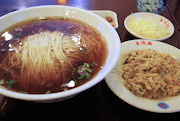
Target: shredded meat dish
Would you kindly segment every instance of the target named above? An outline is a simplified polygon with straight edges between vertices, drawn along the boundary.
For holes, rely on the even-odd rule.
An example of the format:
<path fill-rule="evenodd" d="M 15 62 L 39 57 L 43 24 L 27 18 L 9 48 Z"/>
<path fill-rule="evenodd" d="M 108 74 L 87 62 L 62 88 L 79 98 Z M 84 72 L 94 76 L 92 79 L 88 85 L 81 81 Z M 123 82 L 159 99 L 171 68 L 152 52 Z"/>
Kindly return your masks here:
<path fill-rule="evenodd" d="M 163 54 L 154 50 L 149 49 L 147 50 L 140 50 L 129 53 L 125 58 L 123 62 L 122 71 L 122 75 L 121 75 L 124 80 L 123 84 L 124 84 L 127 89 L 128 89 L 134 94 L 138 96 L 155 99 L 160 98 L 179 95 L 180 93 L 180 62 L 168 54 Z"/>

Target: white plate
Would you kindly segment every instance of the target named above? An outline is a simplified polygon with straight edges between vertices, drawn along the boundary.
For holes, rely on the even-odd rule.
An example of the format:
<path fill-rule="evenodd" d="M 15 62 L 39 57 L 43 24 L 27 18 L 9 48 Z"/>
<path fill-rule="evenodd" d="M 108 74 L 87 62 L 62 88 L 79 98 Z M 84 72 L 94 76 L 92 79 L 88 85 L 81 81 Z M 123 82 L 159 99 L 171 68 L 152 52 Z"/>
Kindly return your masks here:
<path fill-rule="evenodd" d="M 174 27 L 172 23 L 166 18 L 160 15 L 152 13 L 146 12 L 138 12 L 136 13 L 130 14 L 130 15 L 126 17 L 124 21 L 124 25 L 128 32 L 135 36 L 139 38 L 151 40 L 156 40 L 161 41 L 166 39 L 172 36 L 174 32 Z M 143 20 L 150 20 L 157 24 L 161 24 L 161 25 L 165 26 L 165 28 L 170 30 L 170 32 L 168 36 L 157 39 L 144 37 L 144 36 L 139 34 L 134 31 L 131 30 L 127 24 L 130 22 L 131 22 L 132 18 L 133 19 L 135 18 L 133 17 L 140 18 Z"/>
<path fill-rule="evenodd" d="M 125 88 L 123 84 L 122 85 L 123 80 L 120 75 L 121 75 L 121 72 L 117 71 L 117 67 L 122 65 L 122 60 L 126 54 L 132 51 L 143 49 L 151 49 L 165 53 L 169 54 L 177 59 L 180 58 L 180 49 L 174 47 L 168 44 L 156 41 L 145 40 L 137 39 L 138 40 L 133 40 L 125 42 L 122 43 L 121 50 L 122 50 L 120 54 L 119 60 L 118 62 L 112 71 L 106 76 L 105 80 L 107 84 L 114 94 L 118 96 L 119 98 L 123 100 L 129 104 L 141 109 L 148 111 L 155 112 L 167 113 L 171 112 L 175 112 L 180 111 L 180 96 L 176 96 L 167 98 L 159 99 L 149 99 L 136 96 L 130 92 L 127 88 Z"/>

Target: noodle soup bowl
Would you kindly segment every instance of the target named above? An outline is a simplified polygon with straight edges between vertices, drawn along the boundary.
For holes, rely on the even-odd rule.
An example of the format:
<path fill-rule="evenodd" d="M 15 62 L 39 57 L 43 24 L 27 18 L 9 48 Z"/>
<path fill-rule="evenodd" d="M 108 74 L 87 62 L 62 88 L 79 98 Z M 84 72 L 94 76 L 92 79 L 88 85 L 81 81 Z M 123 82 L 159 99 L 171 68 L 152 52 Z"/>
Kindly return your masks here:
<path fill-rule="evenodd" d="M 121 50 L 120 55 L 118 62 L 112 71 L 106 76 L 105 80 L 107 84 L 114 94 L 124 101 L 131 105 L 143 110 L 150 111 L 150 112 L 167 113 L 180 111 L 180 95 L 178 96 L 165 97 L 156 99 L 153 99 L 142 97 L 137 96 L 130 92 L 130 90 L 125 87 L 123 83 L 125 81 L 124 80 L 121 75 L 122 75 L 122 64 L 124 61 L 124 60 L 128 53 L 139 50 L 145 50 L 149 49 L 154 50 L 163 54 L 168 54 L 172 56 L 174 58 L 178 60 L 180 59 L 180 49 L 177 48 L 168 44 L 156 41 L 149 40 L 137 39 L 138 40 L 133 40 L 127 41 L 122 43 L 121 48 L 122 52 Z"/>
<path fill-rule="evenodd" d="M 47 16 L 51 17 L 55 16 L 56 17 L 66 17 L 68 18 L 77 20 L 89 25 L 96 29 L 101 35 L 103 37 L 107 44 L 107 55 L 104 66 L 102 68 L 94 77 L 84 84 L 75 88 L 65 91 L 55 93 L 47 94 L 24 94 L 16 92 L 2 86 L 0 86 L 0 94 L 9 97 L 23 100 L 39 102 L 53 102 L 67 99 L 95 85 L 101 81 L 112 69 L 115 65 L 118 60 L 120 52 L 120 39 L 117 33 L 113 27 L 106 20 L 95 14 L 89 11 L 77 8 L 65 6 L 53 5 L 50 5 L 46 6 L 41 6 L 33 7 L 16 11 L 8 14 L 0 18 L 0 27 L 1 25 L 0 31 L 2 31 L 6 29 L 6 28 L 15 24 L 22 21 L 27 20 L 34 18 L 41 17 L 47 17 Z"/>

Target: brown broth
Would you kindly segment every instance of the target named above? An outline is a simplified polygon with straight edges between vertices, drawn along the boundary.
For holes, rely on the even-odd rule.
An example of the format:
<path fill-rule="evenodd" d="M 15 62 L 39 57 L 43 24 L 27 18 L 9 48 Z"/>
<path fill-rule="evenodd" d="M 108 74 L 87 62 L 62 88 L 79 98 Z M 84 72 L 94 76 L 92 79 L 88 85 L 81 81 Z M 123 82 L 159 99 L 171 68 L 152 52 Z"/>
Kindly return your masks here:
<path fill-rule="evenodd" d="M 38 88 L 38 89 L 33 87 L 33 83 L 31 88 L 24 89 L 17 83 L 15 83 L 19 80 L 14 80 L 14 77 L 12 77 L 11 73 L 8 72 L 2 69 L 0 64 L 0 84 L 10 89 L 18 92 L 34 94 L 52 93 L 57 92 L 68 90 L 82 85 L 83 84 L 87 82 L 91 79 L 100 71 L 104 64 L 106 60 L 107 54 L 107 47 L 106 43 L 98 32 L 93 28 L 86 24 L 79 21 L 66 18 L 52 17 L 44 17 L 46 18 L 42 19 L 37 18 L 21 22 L 9 27 L 4 31 L 0 33 L 0 63 L 1 65 L 3 59 L 10 51 L 11 45 L 18 46 L 16 45 L 21 46 L 21 42 L 22 44 L 25 38 L 31 35 L 32 35 L 46 31 L 48 31 L 52 32 L 57 31 L 62 33 L 66 36 L 72 36 L 83 33 L 88 35 L 92 34 L 95 39 L 101 43 L 102 51 L 98 52 L 92 52 L 94 56 L 90 56 L 83 51 L 89 51 L 87 50 L 83 50 L 80 54 L 81 57 L 82 55 L 82 59 L 77 62 L 74 66 L 73 68 L 67 68 L 68 72 L 67 70 L 69 76 L 67 78 L 56 85 L 52 85 L 54 86 L 49 88 L 42 87 L 44 88 Z M 87 63 L 91 72 L 92 69 L 92 72 L 87 73 L 91 75 L 89 77 L 87 76 L 84 77 L 77 72 L 78 68 L 83 67 L 81 66 Z M 2 36 L 4 32 L 8 32 L 12 37 L 11 39 L 7 37 Z M 67 85 L 72 79 L 75 86 L 67 86 Z M 19 69 L 12 69 L 13 74 L 14 73 L 19 73 Z M 14 82 L 11 86 L 12 81 L 10 81 L 11 80 L 15 81 Z M 10 40 L 5 40 L 8 39 Z"/>

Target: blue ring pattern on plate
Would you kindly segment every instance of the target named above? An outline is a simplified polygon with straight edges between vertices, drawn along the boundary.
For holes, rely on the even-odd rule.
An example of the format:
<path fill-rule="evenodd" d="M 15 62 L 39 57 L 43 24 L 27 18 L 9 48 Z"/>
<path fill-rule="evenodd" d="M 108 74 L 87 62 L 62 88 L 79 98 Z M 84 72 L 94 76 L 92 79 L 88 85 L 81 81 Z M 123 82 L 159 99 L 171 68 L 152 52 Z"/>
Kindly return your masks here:
<path fill-rule="evenodd" d="M 159 102 L 157 105 L 159 108 L 164 109 L 168 109 L 169 107 L 169 105 L 168 104 L 163 102 Z"/>

